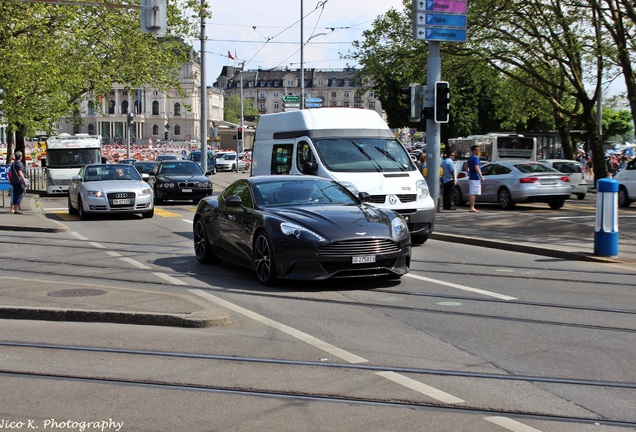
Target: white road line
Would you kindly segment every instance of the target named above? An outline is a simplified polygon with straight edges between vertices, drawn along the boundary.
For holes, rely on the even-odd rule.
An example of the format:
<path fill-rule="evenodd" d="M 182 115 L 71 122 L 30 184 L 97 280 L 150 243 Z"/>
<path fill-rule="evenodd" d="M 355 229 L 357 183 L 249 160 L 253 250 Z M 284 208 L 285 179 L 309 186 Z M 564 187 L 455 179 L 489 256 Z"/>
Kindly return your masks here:
<path fill-rule="evenodd" d="M 184 221 L 184 222 L 192 224 L 193 222 L 192 220 L 184 219 L 181 220 Z"/>
<path fill-rule="evenodd" d="M 504 417 L 484 417 L 483 419 L 497 425 L 510 431 L 517 432 L 542 432 L 539 430 L 523 424 L 511 419 Z"/>
<path fill-rule="evenodd" d="M 107 254 L 114 257 L 119 257 L 122 256 L 118 253 L 113 251 L 106 251 L 106 255 Z"/>
<path fill-rule="evenodd" d="M 394 372 L 385 371 L 387 372 L 377 372 L 376 374 L 396 383 L 428 396 L 441 402 L 451 404 L 463 403 L 465 401 L 461 399 L 437 389 L 405 376 Z"/>
<path fill-rule="evenodd" d="M 119 259 L 128 263 L 140 269 L 149 269 L 152 268 L 133 259 L 126 257 L 121 257 Z"/>
<path fill-rule="evenodd" d="M 487 296 L 498 298 L 504 300 L 516 300 L 517 298 L 484 290 L 469 287 L 461 285 L 443 281 L 429 278 L 409 273 L 405 275 L 405 276 L 424 281 L 446 286 L 459 289 L 465 291 L 473 292 Z"/>
<path fill-rule="evenodd" d="M 85 241 L 88 240 L 87 238 L 75 232 L 71 232 L 71 235 L 77 238 L 77 239 Z"/>
<path fill-rule="evenodd" d="M 166 281 L 171 283 L 175 285 L 187 285 L 187 283 L 183 281 L 168 275 L 164 273 L 157 272 L 153 272 L 153 274 L 165 280 Z"/>
<path fill-rule="evenodd" d="M 88 243 L 96 248 L 98 248 L 105 249 L 106 247 L 98 243 L 94 242 L 90 242 Z"/>
<path fill-rule="evenodd" d="M 206 292 L 199 290 L 189 290 L 194 294 L 202 297 L 220 306 L 245 316 L 267 326 L 287 334 L 299 340 L 324 351 L 332 355 L 350 363 L 363 363 L 368 362 L 368 360 L 346 351 L 298 330 L 283 324 L 224 300 Z"/>

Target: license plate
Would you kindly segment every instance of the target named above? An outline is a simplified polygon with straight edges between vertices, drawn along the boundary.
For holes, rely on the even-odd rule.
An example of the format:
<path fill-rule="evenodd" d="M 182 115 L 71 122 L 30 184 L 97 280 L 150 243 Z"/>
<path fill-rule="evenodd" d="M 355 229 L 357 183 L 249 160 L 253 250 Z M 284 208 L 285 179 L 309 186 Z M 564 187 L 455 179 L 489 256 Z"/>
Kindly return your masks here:
<path fill-rule="evenodd" d="M 113 201 L 113 205 L 121 205 L 130 204 L 130 199 L 114 199 Z"/>
<path fill-rule="evenodd" d="M 376 262 L 376 256 L 353 256 L 352 259 L 352 264 L 372 263 Z"/>
<path fill-rule="evenodd" d="M 192 189 L 182 189 L 182 192 L 185 193 L 191 193 L 192 191 Z"/>
<path fill-rule="evenodd" d="M 547 185 L 552 185 L 556 184 L 556 180 L 544 180 L 540 183 L 542 184 Z"/>

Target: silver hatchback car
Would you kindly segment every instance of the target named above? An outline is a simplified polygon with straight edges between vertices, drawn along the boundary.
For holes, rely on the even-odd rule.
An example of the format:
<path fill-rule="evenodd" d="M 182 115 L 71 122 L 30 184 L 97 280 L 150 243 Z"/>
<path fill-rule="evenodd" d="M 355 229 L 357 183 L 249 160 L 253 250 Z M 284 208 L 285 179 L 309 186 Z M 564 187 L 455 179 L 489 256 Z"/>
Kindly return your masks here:
<path fill-rule="evenodd" d="M 588 190 L 588 185 L 582 171 L 580 163 L 574 160 L 558 159 L 545 159 L 538 161 L 569 176 L 571 187 L 571 193 L 575 195 L 580 200 L 584 199 Z"/>
<path fill-rule="evenodd" d="M 481 195 L 476 196 L 476 202 L 489 203 L 498 203 L 502 209 L 513 209 L 516 203 L 539 202 L 545 202 L 553 209 L 560 209 L 571 195 L 571 186 L 568 176 L 539 162 L 523 161 L 498 161 L 483 165 L 481 169 L 484 179 L 482 186 Z M 467 176 L 458 180 L 458 192 L 455 199 L 458 204 L 464 204 L 467 199 L 469 188 L 469 180 Z"/>

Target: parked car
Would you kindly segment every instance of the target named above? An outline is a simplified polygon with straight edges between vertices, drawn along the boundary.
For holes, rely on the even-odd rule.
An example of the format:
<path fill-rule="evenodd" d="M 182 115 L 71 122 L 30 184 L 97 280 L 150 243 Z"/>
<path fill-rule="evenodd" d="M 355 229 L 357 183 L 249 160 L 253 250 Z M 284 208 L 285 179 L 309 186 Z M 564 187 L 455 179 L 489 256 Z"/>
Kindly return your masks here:
<path fill-rule="evenodd" d="M 571 194 L 571 186 L 568 176 L 539 162 L 523 161 L 499 161 L 485 164 L 481 168 L 484 179 L 482 186 L 481 195 L 476 195 L 476 202 L 489 203 L 498 203 L 502 209 L 513 209 L 516 203 L 537 202 L 545 202 L 553 209 L 560 209 Z M 458 180 L 458 192 L 455 197 L 457 205 L 463 205 L 467 200 L 469 188 L 469 179 L 467 176 Z"/>
<path fill-rule="evenodd" d="M 156 165 L 156 161 L 138 161 L 134 163 L 133 164 L 133 165 L 142 176 L 144 180 L 148 179 L 149 175 L 149 173 L 153 170 Z"/>
<path fill-rule="evenodd" d="M 174 160 L 184 160 L 184 158 L 180 155 L 166 154 L 162 154 L 164 155 L 158 155 L 155 159 L 155 161 Z"/>
<path fill-rule="evenodd" d="M 68 192 L 68 214 L 79 214 L 80 219 L 84 220 L 95 214 L 118 213 L 141 213 L 144 218 L 150 218 L 154 216 L 153 193 L 149 184 L 142 180 L 141 175 L 133 166 L 126 164 L 90 164 L 82 167 L 77 175 L 72 177 Z"/>
<path fill-rule="evenodd" d="M 149 183 L 154 192 L 155 203 L 158 204 L 168 200 L 191 200 L 196 203 L 202 198 L 212 194 L 213 190 L 213 186 L 212 182 L 205 174 L 201 168 L 196 162 L 184 160 L 167 160 L 158 162 L 154 169 L 150 174 Z"/>
<path fill-rule="evenodd" d="M 629 207 L 632 202 L 636 202 L 636 160 L 633 160 L 628 163 L 626 167 L 618 172 L 613 178 L 619 183 L 618 198 L 618 205 L 621 207 Z"/>
<path fill-rule="evenodd" d="M 135 159 L 122 159 L 117 162 L 119 164 L 129 164 L 131 165 L 138 161 Z"/>
<path fill-rule="evenodd" d="M 217 171 L 216 166 L 216 154 L 211 150 L 206 151 L 207 159 L 207 170 L 206 175 L 209 174 L 215 175 Z M 197 163 L 201 166 L 201 151 L 197 150 L 191 152 L 188 157 L 188 160 L 191 160 Z"/>
<path fill-rule="evenodd" d="M 247 166 L 245 161 L 237 156 L 237 153 L 228 153 L 217 159 L 216 163 L 216 167 L 217 171 L 235 171 L 238 166 L 238 170 L 245 170 Z"/>
<path fill-rule="evenodd" d="M 544 159 L 538 161 L 561 172 L 568 175 L 570 179 L 571 189 L 571 193 L 575 195 L 579 200 L 583 200 L 585 197 L 588 189 L 588 185 L 582 171 L 580 163 L 574 160 L 554 159 Z"/>
<path fill-rule="evenodd" d="M 400 277 L 409 271 L 411 244 L 408 228 L 402 216 L 391 210 L 378 208 L 364 202 L 339 183 L 326 178 L 294 175 L 272 175 L 245 178 L 232 183 L 218 196 L 208 197 L 200 201 L 193 220 L 195 256 L 199 261 L 217 263 L 225 259 L 255 270 L 257 278 L 265 285 L 273 284 L 277 279 L 318 280 L 330 278 L 373 277 L 381 276 Z"/>

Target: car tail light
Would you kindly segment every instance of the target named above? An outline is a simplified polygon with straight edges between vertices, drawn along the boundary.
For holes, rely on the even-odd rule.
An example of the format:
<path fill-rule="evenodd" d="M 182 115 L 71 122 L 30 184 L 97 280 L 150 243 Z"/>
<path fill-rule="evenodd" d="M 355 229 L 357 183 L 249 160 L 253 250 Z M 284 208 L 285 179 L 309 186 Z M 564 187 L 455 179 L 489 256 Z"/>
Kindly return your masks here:
<path fill-rule="evenodd" d="M 537 177 L 524 177 L 520 179 L 520 183 L 534 183 L 539 180 L 538 179 Z"/>
<path fill-rule="evenodd" d="M 567 176 L 563 176 L 562 178 L 561 176 L 561 180 L 564 182 L 569 182 L 570 180 L 571 179 Z"/>
<path fill-rule="evenodd" d="M 462 172 L 462 174 L 461 172 L 458 176 L 458 180 L 460 178 L 462 178 L 466 177 L 466 174 Z"/>

